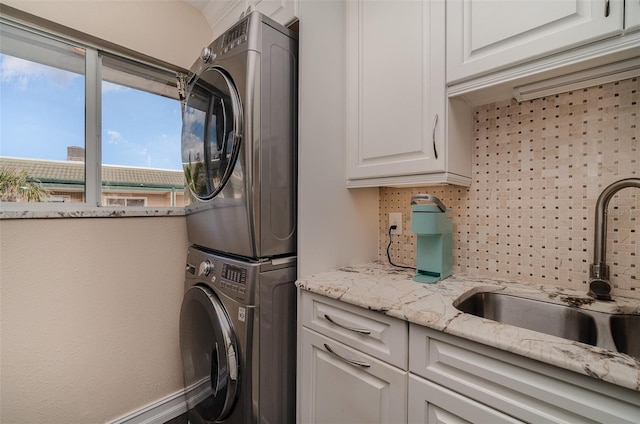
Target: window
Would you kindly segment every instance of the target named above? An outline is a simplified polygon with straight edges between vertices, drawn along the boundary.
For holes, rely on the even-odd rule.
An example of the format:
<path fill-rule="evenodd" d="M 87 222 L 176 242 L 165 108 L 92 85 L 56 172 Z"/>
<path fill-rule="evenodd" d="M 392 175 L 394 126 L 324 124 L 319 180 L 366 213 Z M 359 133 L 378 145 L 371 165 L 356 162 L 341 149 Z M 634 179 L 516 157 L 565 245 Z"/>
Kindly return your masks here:
<path fill-rule="evenodd" d="M 62 204 L 64 208 L 88 206 L 135 207 L 171 207 L 184 205 L 184 176 L 182 171 L 180 146 L 181 106 L 178 96 L 176 73 L 23 26 L 2 17 L 0 21 L 0 91 L 2 95 L 0 106 L 0 197 L 4 206 L 11 205 L 25 209 Z"/>
<path fill-rule="evenodd" d="M 132 198 L 120 197 L 106 197 L 106 206 L 127 206 L 142 207 L 146 206 L 146 198 L 136 198 L 130 197 Z"/>

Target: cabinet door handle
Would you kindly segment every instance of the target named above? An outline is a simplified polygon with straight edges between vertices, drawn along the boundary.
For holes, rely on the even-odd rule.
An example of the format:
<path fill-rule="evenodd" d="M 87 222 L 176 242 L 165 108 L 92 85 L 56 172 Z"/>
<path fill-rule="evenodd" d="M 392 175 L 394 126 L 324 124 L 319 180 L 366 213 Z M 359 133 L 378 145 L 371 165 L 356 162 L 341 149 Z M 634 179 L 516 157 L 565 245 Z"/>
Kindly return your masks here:
<path fill-rule="evenodd" d="M 368 368 L 372 366 L 366 362 L 362 361 L 352 360 L 345 358 L 335 352 L 325 343 L 324 346 L 327 351 L 334 356 L 346 363 L 360 367 L 364 368 Z"/>
<path fill-rule="evenodd" d="M 438 154 L 436 146 L 436 130 L 438 122 L 438 114 L 436 114 L 434 120 L 432 130 L 432 138 L 434 154 L 436 159 L 438 159 Z"/>
<path fill-rule="evenodd" d="M 329 321 L 331 323 L 337 326 L 350 331 L 358 333 L 367 335 L 371 334 L 371 331 L 366 329 L 362 329 L 353 327 L 349 327 L 341 324 L 333 320 L 329 315 L 325 314 L 324 315 L 325 319 Z"/>
<path fill-rule="evenodd" d="M 605 0 L 605 5 L 604 16 L 607 17 L 610 15 L 610 0 Z"/>

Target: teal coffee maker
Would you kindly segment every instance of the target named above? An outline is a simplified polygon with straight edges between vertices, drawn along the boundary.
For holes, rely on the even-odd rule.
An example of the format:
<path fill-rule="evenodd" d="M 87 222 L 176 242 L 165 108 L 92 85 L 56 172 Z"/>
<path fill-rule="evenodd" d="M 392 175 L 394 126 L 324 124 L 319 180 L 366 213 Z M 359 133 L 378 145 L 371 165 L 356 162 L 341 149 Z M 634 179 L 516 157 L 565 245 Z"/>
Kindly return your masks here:
<path fill-rule="evenodd" d="M 422 283 L 434 283 L 451 275 L 452 263 L 452 219 L 445 206 L 437 197 L 426 194 L 413 195 L 411 201 L 411 231 L 417 235 L 416 275 L 412 277 L 414 281 Z"/>

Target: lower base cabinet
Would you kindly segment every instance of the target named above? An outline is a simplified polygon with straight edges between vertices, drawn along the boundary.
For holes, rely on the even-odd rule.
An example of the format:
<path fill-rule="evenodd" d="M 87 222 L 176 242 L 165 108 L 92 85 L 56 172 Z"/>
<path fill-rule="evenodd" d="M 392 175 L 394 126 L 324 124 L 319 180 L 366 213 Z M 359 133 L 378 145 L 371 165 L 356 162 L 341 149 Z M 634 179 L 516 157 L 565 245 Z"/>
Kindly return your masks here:
<path fill-rule="evenodd" d="M 447 424 L 482 423 L 500 424 L 507 423 L 522 423 L 522 422 L 502 413 L 420 377 L 410 374 L 408 385 L 408 423 L 417 424 Z"/>
<path fill-rule="evenodd" d="M 301 422 L 308 423 L 338 424 L 369 423 L 406 423 L 406 409 L 407 389 L 406 384 L 407 372 L 400 370 L 385 363 L 308 329 L 302 329 L 302 353 L 304 360 L 302 379 L 305 383 L 301 401 Z"/>
<path fill-rule="evenodd" d="M 522 423 L 526 422 L 581 423 L 638 423 L 640 418 L 640 392 L 618 386 L 504 351 L 407 322 L 299 289 L 298 336 L 298 424 L 304 424 L 447 423 Z"/>

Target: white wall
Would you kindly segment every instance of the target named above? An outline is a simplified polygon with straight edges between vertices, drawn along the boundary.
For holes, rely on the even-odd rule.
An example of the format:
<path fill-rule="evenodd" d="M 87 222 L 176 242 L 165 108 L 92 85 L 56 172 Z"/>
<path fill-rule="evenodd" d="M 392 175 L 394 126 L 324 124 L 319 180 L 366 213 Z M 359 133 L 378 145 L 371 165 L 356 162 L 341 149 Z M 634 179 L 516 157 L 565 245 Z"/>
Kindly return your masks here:
<path fill-rule="evenodd" d="M 66 0 L 1 0 L 4 4 L 133 50 L 178 66 L 189 69 L 198 56 L 202 48 L 210 43 L 212 35 L 211 29 L 200 11 L 179 0 L 129 0 L 125 1 L 103 0 L 80 1 Z"/>
<path fill-rule="evenodd" d="M 299 39 L 299 175 L 298 275 L 303 276 L 377 258 L 378 188 L 347 190 L 346 185 L 346 165 L 345 160 L 346 138 L 346 42 L 346 13 L 344 1 L 323 1 L 301 0 L 299 7 L 300 28 Z"/>
<path fill-rule="evenodd" d="M 138 409 L 183 388 L 179 344 L 179 313 L 184 287 L 184 266 L 187 244 L 184 216 L 140 218 L 24 219 L 0 221 L 0 318 L 2 334 L 0 356 L 0 421 L 4 424 L 74 424 L 101 423 Z"/>

